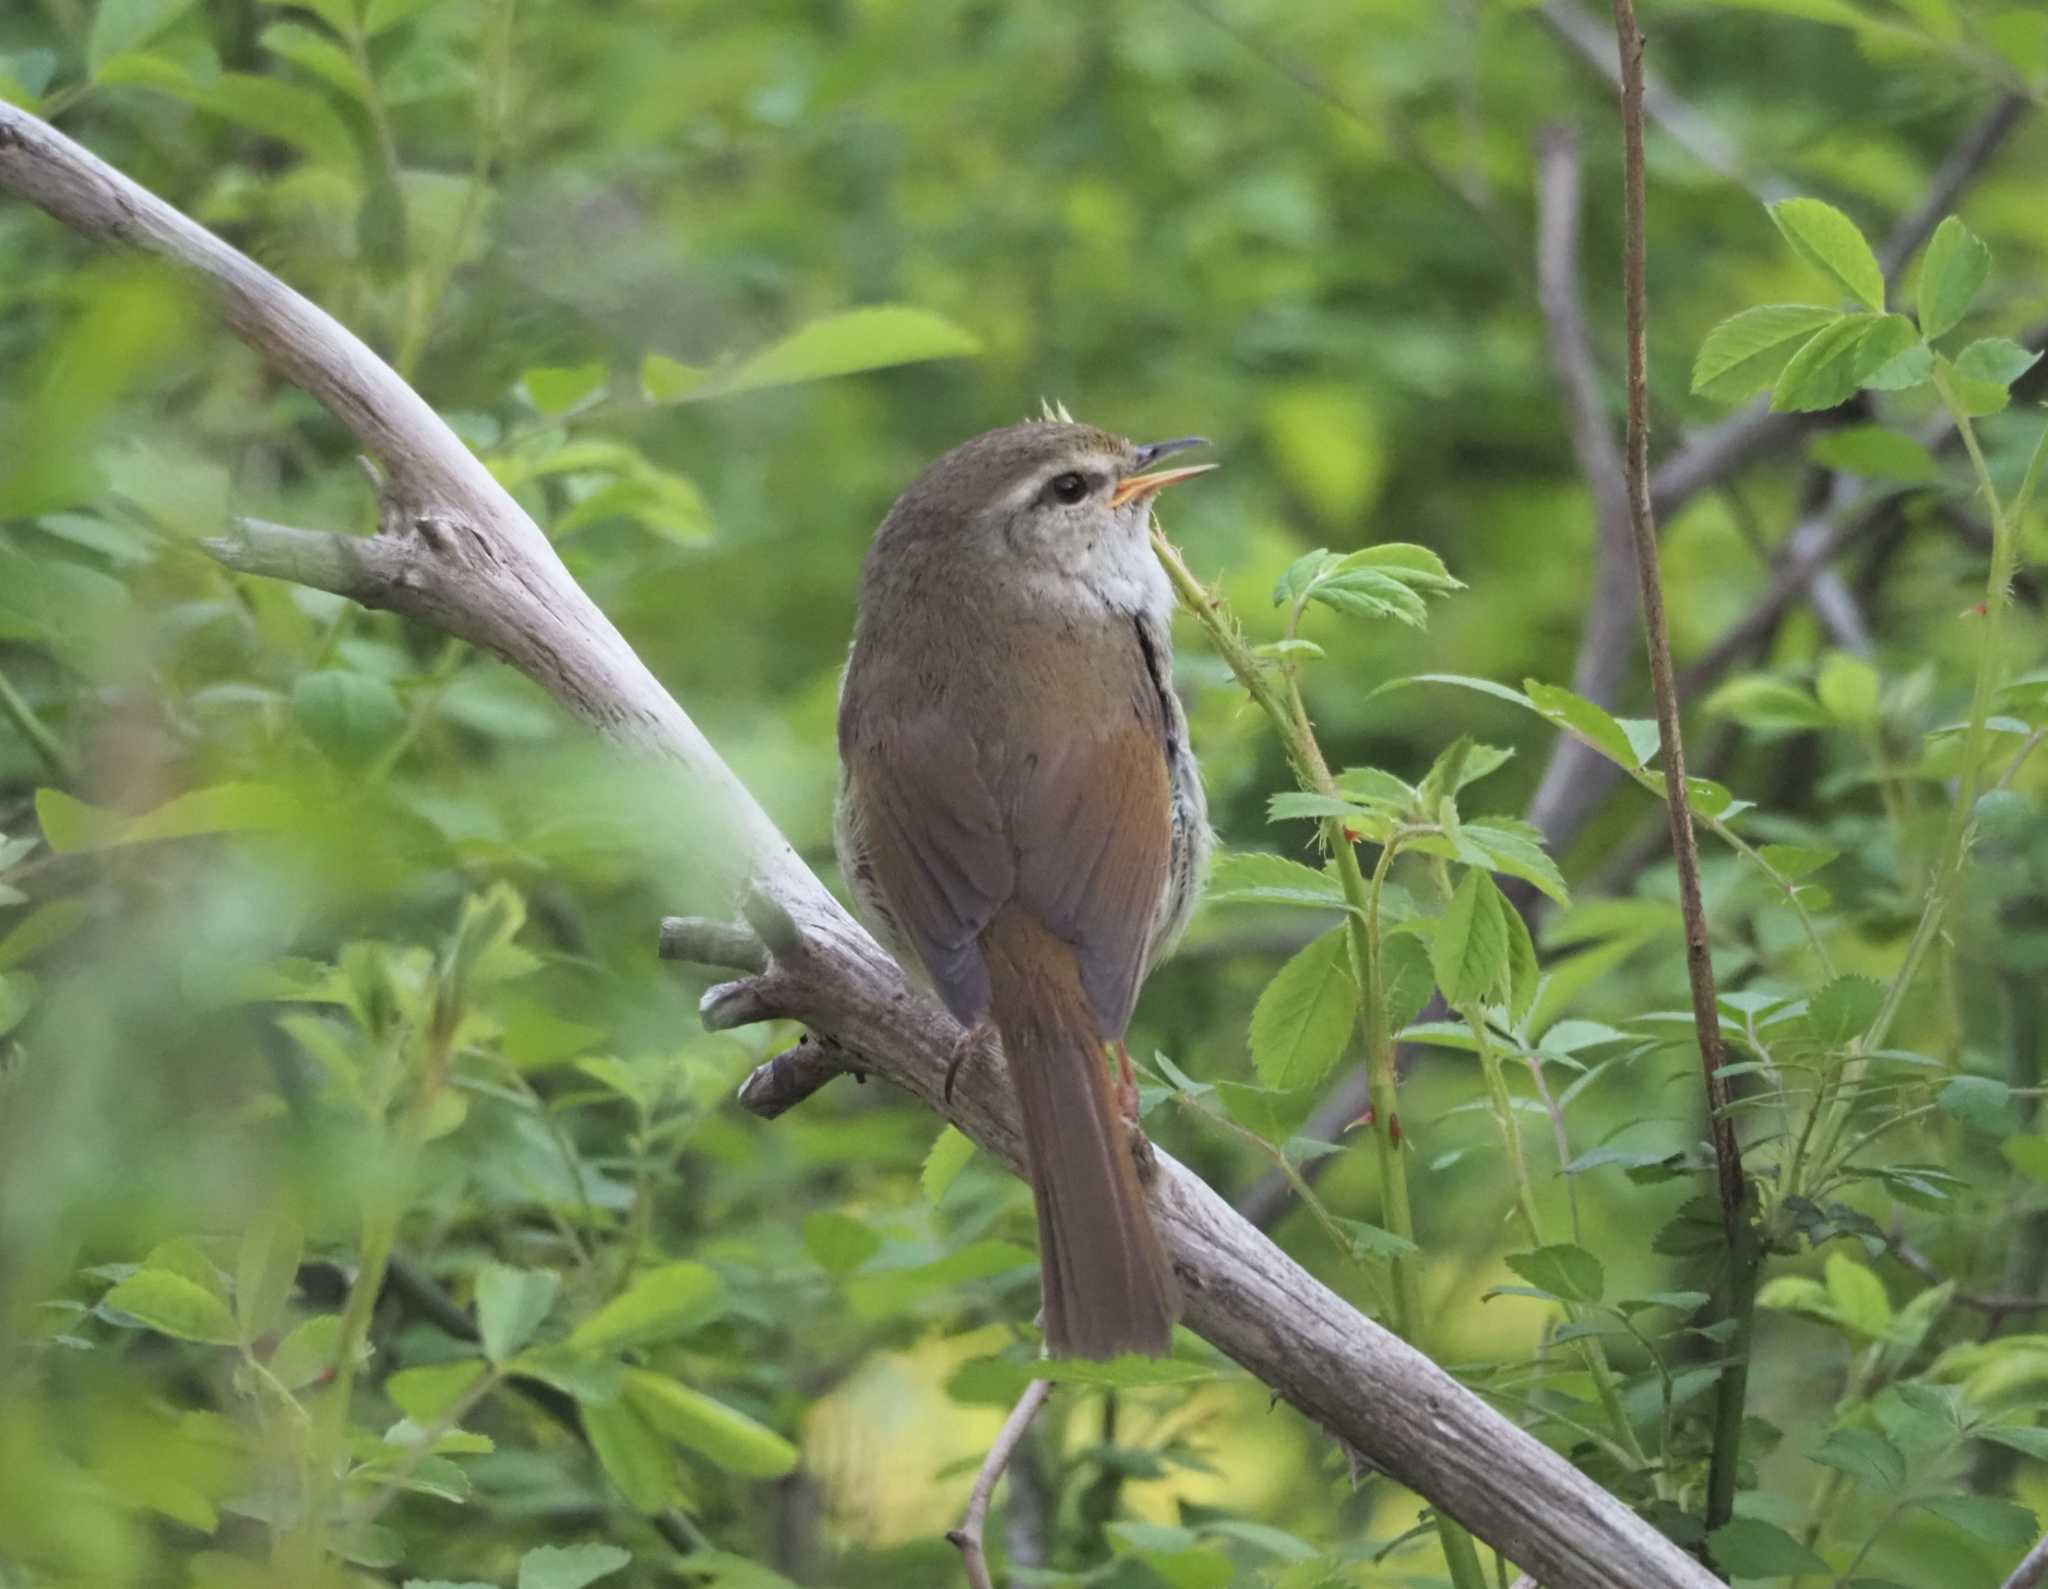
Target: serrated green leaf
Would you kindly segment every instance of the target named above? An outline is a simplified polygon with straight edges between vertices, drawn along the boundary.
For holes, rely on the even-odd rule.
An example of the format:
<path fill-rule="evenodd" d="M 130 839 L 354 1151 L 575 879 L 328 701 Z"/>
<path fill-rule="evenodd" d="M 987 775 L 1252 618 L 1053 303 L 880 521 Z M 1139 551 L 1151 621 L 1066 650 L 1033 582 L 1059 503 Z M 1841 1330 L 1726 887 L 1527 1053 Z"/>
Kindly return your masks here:
<path fill-rule="evenodd" d="M 320 1314 L 304 1320 L 284 1336 L 265 1365 L 271 1374 L 288 1390 L 296 1390 L 319 1379 L 334 1367 L 340 1339 L 340 1315 Z"/>
<path fill-rule="evenodd" d="M 2035 1513 L 2025 1506 L 1995 1497 L 1970 1494 L 1948 1494 L 1925 1498 L 1919 1503 L 1925 1509 L 1992 1547 L 2004 1551 L 2023 1550 L 2038 1537 L 2039 1526 Z"/>
<path fill-rule="evenodd" d="M 1592 1304 L 1600 1301 L 1604 1292 L 1604 1267 L 1594 1254 L 1573 1244 L 1552 1244 L 1526 1252 L 1507 1255 L 1505 1261 L 1509 1268 L 1540 1290 L 1564 1301 Z"/>
<path fill-rule="evenodd" d="M 1738 1517 L 1707 1535 L 1716 1566 L 1734 1578 L 1771 1578 L 1832 1571 L 1826 1562 L 1782 1528 L 1761 1519 Z"/>
<path fill-rule="evenodd" d="M 799 1452 L 788 1440 L 747 1415 L 665 1375 L 642 1369 L 627 1369 L 625 1381 L 626 1397 L 654 1430 L 731 1472 L 754 1478 L 779 1477 L 795 1469 Z"/>
<path fill-rule="evenodd" d="M 1558 725 L 1568 729 L 1594 749 L 1625 768 L 1632 770 L 1641 766 L 1643 759 L 1637 746 L 1620 722 L 1603 708 L 1569 690 L 1530 679 L 1524 685 L 1528 701 L 1538 712 Z"/>
<path fill-rule="evenodd" d="M 1347 908 L 1339 883 L 1326 873 L 1274 854 L 1235 850 L 1218 858 L 1212 867 L 1204 897 L 1211 904 L 1254 904 L 1341 911 Z"/>
<path fill-rule="evenodd" d="M 1783 200 L 1768 207 L 1774 222 L 1798 255 L 1827 273 L 1842 288 L 1869 309 L 1880 314 L 1884 309 L 1884 281 L 1881 267 L 1870 246 L 1852 220 L 1836 208 L 1820 200 L 1802 197 Z"/>
<path fill-rule="evenodd" d="M 2019 1452 L 2037 1461 L 2048 1462 L 2048 1428 L 2030 1426 L 1998 1426 L 1978 1428 L 1972 1432 L 1974 1438 L 1991 1442 Z"/>
<path fill-rule="evenodd" d="M 1786 364 L 1772 390 L 1771 406 L 1775 411 L 1810 412 L 1834 408 L 1860 390 L 1870 378 L 1918 342 L 1917 333 L 1911 322 L 1898 315 L 1851 315 L 1817 332 Z"/>
<path fill-rule="evenodd" d="M 1702 345 L 1692 371 L 1691 391 L 1725 401 L 1741 401 L 1773 383 L 1791 356 L 1812 333 L 1842 317 L 1839 310 L 1805 305 L 1765 305 L 1741 312 L 1713 328 Z"/>
<path fill-rule="evenodd" d="M 2041 355 L 2008 338 L 1992 337 L 1972 342 L 1955 357 L 1954 365 L 1957 375 L 1967 382 L 1978 382 L 2003 388 L 2009 386 L 2039 362 Z"/>
<path fill-rule="evenodd" d="M 1868 1029 L 1882 1004 L 1885 990 L 1875 979 L 1858 975 L 1837 976 L 1812 997 L 1808 1009 L 1808 1021 L 1816 1039 L 1831 1046 L 1846 1044 Z"/>
<path fill-rule="evenodd" d="M 130 1315 L 157 1332 L 179 1339 L 218 1345 L 234 1345 L 241 1338 L 233 1316 L 222 1299 L 183 1274 L 160 1268 L 144 1268 L 114 1286 L 102 1300 L 102 1306 Z"/>
<path fill-rule="evenodd" d="M 405 1369 L 391 1375 L 385 1383 L 385 1394 L 412 1421 L 424 1427 L 434 1426 L 488 1370 L 481 1359 L 466 1358 L 450 1362 Z"/>
<path fill-rule="evenodd" d="M 1810 1457 L 1825 1468 L 1832 1468 L 1877 1491 L 1893 1491 L 1907 1482 L 1907 1457 L 1875 1429 L 1835 1429 Z"/>
<path fill-rule="evenodd" d="M 543 1546 L 527 1551 L 520 1560 L 518 1589 L 580 1589 L 627 1566 L 632 1560 L 631 1553 L 620 1547 L 603 1544 L 584 1543 L 567 1546 Z"/>
<path fill-rule="evenodd" d="M 1256 1001 L 1250 1028 L 1250 1046 L 1254 1069 L 1264 1085 L 1289 1090 L 1319 1081 L 1335 1065 L 1348 1043 L 1357 1018 L 1359 993 L 1351 974 L 1345 928 L 1337 927 L 1325 932 L 1287 961 Z"/>
<path fill-rule="evenodd" d="M 678 1261 L 639 1274 L 624 1291 L 578 1325 L 569 1338 L 569 1344 L 579 1352 L 606 1352 L 673 1339 L 713 1318 L 723 1308 L 723 1285 L 716 1273 L 700 1264 Z"/>
<path fill-rule="evenodd" d="M 1505 915 L 1509 908 L 1489 876 L 1476 868 L 1467 869 L 1437 926 L 1431 950 L 1431 962 L 1436 981 L 1449 1005 L 1461 1010 L 1494 1000 L 1506 988 L 1509 969 L 1509 940 Z"/>
<path fill-rule="evenodd" d="M 1826 1288 L 1836 1317 L 1860 1334 L 1874 1341 L 1883 1339 L 1889 1333 L 1893 1317 L 1891 1306 L 1882 1282 L 1872 1270 L 1841 1252 L 1831 1252 L 1824 1267 Z"/>
<path fill-rule="evenodd" d="M 1461 839 L 1484 856 L 1490 869 L 1525 880 L 1561 906 L 1569 903 L 1569 893 L 1561 872 L 1542 846 L 1540 832 L 1517 819 L 1497 818 L 1463 823 L 1458 830 Z"/>
<path fill-rule="evenodd" d="M 934 1207 L 939 1206 L 949 1188 L 976 1151 L 974 1143 L 955 1127 L 948 1125 L 939 1133 L 926 1157 L 920 1173 L 921 1188 L 928 1204 Z"/>
<path fill-rule="evenodd" d="M 501 1366 L 524 1348 L 552 1309 L 560 1288 L 560 1278 L 554 1271 L 518 1268 L 494 1262 L 483 1266 L 476 1279 L 476 1301 L 480 1335 L 487 1359 Z"/>
<path fill-rule="evenodd" d="M 1931 349 L 1923 343 L 1916 343 L 1893 356 L 1863 378 L 1865 390 L 1878 391 L 1906 390 L 1922 385 L 1930 379 L 1934 366 L 1934 357 Z"/>
<path fill-rule="evenodd" d="M 1924 253 L 1916 287 L 1916 309 L 1922 335 L 1930 341 L 1942 336 L 1962 319 L 1989 276 L 1990 250 L 1957 217 L 1949 216 L 1937 227 Z"/>
<path fill-rule="evenodd" d="M 2007 1083 L 1993 1078 L 1965 1075 L 1950 1079 L 1937 1095 L 1936 1101 L 1943 1110 L 1975 1129 L 2000 1134 L 2010 1126 L 2010 1089 Z"/>
<path fill-rule="evenodd" d="M 1427 610 L 1424 598 L 1405 582 L 1377 569 L 1356 569 L 1326 575 L 1316 580 L 1308 592 L 1309 600 L 1346 614 L 1371 618 L 1392 618 L 1416 628 L 1426 628 Z"/>

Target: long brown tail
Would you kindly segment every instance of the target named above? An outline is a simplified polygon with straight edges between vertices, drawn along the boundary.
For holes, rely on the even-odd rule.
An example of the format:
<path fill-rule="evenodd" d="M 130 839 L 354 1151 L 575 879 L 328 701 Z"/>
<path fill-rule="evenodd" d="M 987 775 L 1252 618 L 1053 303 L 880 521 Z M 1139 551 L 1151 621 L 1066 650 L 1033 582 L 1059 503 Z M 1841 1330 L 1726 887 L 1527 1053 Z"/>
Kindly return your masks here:
<path fill-rule="evenodd" d="M 1161 1240 L 1152 1222 L 1104 1069 L 1104 1034 L 1096 1029 L 1072 949 L 1027 913 L 1006 907 L 982 934 L 995 1020 L 1021 1110 L 1040 1238 L 1045 1335 L 1053 1355 L 1107 1358 L 1126 1352 L 1164 1354 L 1179 1307 L 1178 1291 Z"/>

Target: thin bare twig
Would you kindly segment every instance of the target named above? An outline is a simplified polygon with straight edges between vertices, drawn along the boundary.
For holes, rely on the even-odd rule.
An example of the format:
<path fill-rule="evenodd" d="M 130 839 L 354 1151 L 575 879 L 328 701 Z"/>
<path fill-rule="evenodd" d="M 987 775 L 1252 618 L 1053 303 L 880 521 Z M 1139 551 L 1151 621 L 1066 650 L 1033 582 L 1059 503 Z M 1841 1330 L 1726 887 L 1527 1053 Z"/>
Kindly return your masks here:
<path fill-rule="evenodd" d="M 1551 127 L 1540 135 L 1537 184 L 1539 301 L 1545 322 L 1551 359 L 1578 464 L 1594 499 L 1596 529 L 1593 573 L 1571 685 L 1575 693 L 1604 706 L 1614 707 L 1628 676 L 1638 602 L 1623 459 L 1607 417 L 1579 285 L 1580 175 L 1576 134 L 1564 127 Z M 1609 786 L 1596 775 L 1604 758 L 1574 737 L 1560 734 L 1524 815 L 1557 848 L 1576 832 Z"/>
<path fill-rule="evenodd" d="M 1717 997 L 1686 783 L 1678 697 L 1666 626 L 1650 483 L 1642 41 L 1631 0 L 1612 0 L 1620 70 L 1624 169 L 1623 257 L 1627 412 L 1626 476 L 1629 508 L 1686 943 L 1688 976 L 1730 1265 L 1728 1315 L 1737 1322 L 1728 1365 L 1721 1378 L 1707 1508 L 1708 1527 L 1718 1527 L 1731 1517 L 1747 1369 L 1748 1322 L 1754 1295 L 1754 1245 L 1750 1239 L 1746 1186 L 1724 1066 Z"/>
<path fill-rule="evenodd" d="M 971 1589 L 992 1589 L 984 1554 L 983 1535 L 986 1516 L 996 1484 L 1054 1386 L 1047 1380 L 1033 1380 L 1026 1388 L 999 1431 L 975 1479 L 961 1525 L 948 1533 L 947 1540 L 961 1551 L 963 1567 Z"/>
<path fill-rule="evenodd" d="M 2048 1297 L 2013 1294 L 2002 1294 L 1957 1290 L 1951 1297 L 1952 1304 L 1995 1317 L 2007 1315 L 2048 1311 Z M 1932 1261 L 1898 1236 L 1895 1225 L 1890 1247 L 1892 1255 L 1905 1267 L 1932 1283 L 1941 1284 L 1946 1278 Z"/>
<path fill-rule="evenodd" d="M 2032 1548 L 2004 1582 L 2002 1589 L 2040 1589 L 2043 1584 L 2048 1582 L 2048 1537 L 2045 1537 Z"/>

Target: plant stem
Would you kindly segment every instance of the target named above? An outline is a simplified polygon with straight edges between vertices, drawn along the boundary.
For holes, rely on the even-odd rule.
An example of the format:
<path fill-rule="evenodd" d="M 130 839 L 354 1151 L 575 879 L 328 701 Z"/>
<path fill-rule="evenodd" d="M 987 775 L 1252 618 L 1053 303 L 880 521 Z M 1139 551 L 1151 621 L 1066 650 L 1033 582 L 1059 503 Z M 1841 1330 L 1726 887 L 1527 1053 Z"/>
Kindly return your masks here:
<path fill-rule="evenodd" d="M 1360 867 L 1355 844 L 1335 820 L 1323 825 L 1347 906 L 1347 944 L 1358 987 L 1381 1186 L 1383 1223 L 1392 1233 L 1413 1242 L 1413 1224 L 1397 1110 L 1397 1079 L 1378 941 L 1378 902 L 1394 846 L 1383 846 L 1370 887 Z M 1285 690 L 1278 689 L 1246 644 L 1223 601 L 1204 588 L 1153 519 L 1151 543 L 1179 600 L 1192 614 L 1233 673 L 1271 721 L 1302 789 L 1331 796 L 1338 792 L 1304 709 L 1293 668 L 1287 669 Z M 1414 1259 L 1404 1256 L 1391 1260 L 1394 1328 L 1403 1338 L 1424 1351 L 1422 1306 Z M 1484 1589 L 1485 1579 L 1471 1536 L 1450 1517 L 1438 1512 L 1435 1523 L 1455 1589 Z"/>
<path fill-rule="evenodd" d="M 1726 1315 L 1736 1320 L 1737 1355 L 1719 1381 L 1706 1522 L 1710 1530 L 1727 1522 L 1732 1513 L 1747 1376 L 1747 1336 L 1758 1270 L 1740 1149 L 1731 1114 L 1716 990 L 1698 871 L 1698 859 L 1688 799 L 1677 696 L 1665 618 L 1650 486 L 1647 345 L 1643 44 L 1631 0 L 1612 0 L 1620 72 L 1624 167 L 1623 258 L 1627 396 L 1626 487 L 1663 761 L 1665 790 L 1684 921 L 1688 971 L 1721 1211 L 1731 1261 Z"/>
<path fill-rule="evenodd" d="M 1965 860 L 1987 743 L 1988 716 L 2001 671 L 2004 619 L 2017 557 L 2017 530 L 2048 451 L 2048 428 L 2037 443 L 2012 513 L 2004 510 L 1968 415 L 1937 367 L 1933 383 L 1953 417 L 1984 496 L 1991 521 L 1992 547 L 1983 615 L 1984 626 L 1971 697 L 1956 799 L 1952 806 L 1925 904 L 1901 964 L 1862 1046 L 1865 1051 L 1882 1047 L 1924 956 L 1941 931 L 1958 886 Z"/>
<path fill-rule="evenodd" d="M 67 783 L 75 779 L 78 770 L 76 761 L 69 750 L 17 691 L 4 672 L 0 672 L 0 710 L 41 758 L 53 777 Z"/>

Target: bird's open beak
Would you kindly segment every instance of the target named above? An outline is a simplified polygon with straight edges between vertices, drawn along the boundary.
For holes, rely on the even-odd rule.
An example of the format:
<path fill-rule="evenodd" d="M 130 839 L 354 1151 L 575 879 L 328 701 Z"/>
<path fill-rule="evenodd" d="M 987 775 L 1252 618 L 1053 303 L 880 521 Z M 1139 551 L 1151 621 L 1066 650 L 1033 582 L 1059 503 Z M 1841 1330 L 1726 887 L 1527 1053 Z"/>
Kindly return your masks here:
<path fill-rule="evenodd" d="M 1134 500 L 1148 499 L 1167 486 L 1214 469 L 1216 464 L 1200 464 L 1129 476 L 1120 482 L 1110 497 L 1111 507 L 1120 507 Z M 1141 468 L 1175 452 L 1207 444 L 1205 437 L 1185 437 L 1145 445 L 1137 448 L 1137 459 Z"/>

